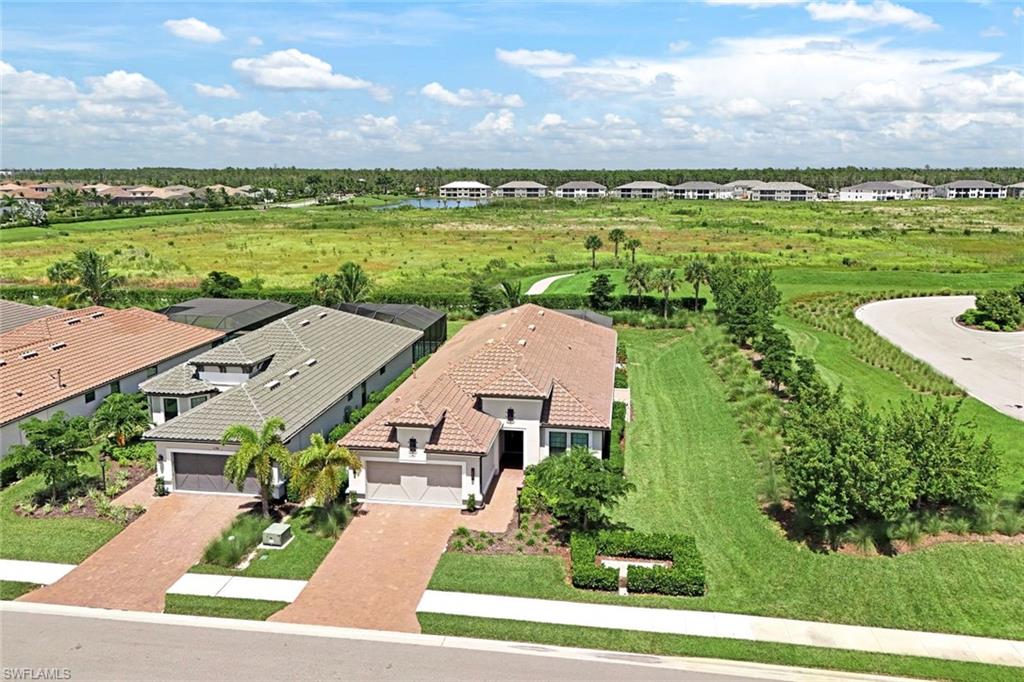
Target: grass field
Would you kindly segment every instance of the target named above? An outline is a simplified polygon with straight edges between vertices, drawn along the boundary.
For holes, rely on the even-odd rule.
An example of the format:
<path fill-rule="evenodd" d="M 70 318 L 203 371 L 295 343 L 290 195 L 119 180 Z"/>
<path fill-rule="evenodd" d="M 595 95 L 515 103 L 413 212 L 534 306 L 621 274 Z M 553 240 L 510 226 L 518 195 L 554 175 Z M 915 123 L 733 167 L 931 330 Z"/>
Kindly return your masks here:
<path fill-rule="evenodd" d="M 713 638 L 692 637 L 596 628 L 587 628 L 423 613 L 418 616 L 424 633 L 452 636 L 464 636 L 511 641 L 536 642 L 556 645 L 673 656 L 699 657 L 768 663 L 783 665 L 966 682 L 1008 682 L 1020 679 L 1020 670 L 1016 668 L 903 656 L 893 656 L 820 648 Z"/>
<path fill-rule="evenodd" d="M 844 258 L 867 279 L 892 269 L 979 272 L 1024 271 L 1024 213 L 1018 201 L 898 202 L 869 206 L 836 203 L 784 204 L 607 201 L 579 204 L 551 201 L 538 203 L 502 202 L 472 209 L 372 211 L 365 207 L 315 207 L 299 209 L 243 210 L 130 218 L 64 224 L 47 228 L 22 227 L 0 231 L 4 259 L 0 276 L 4 282 L 42 282 L 48 265 L 82 247 L 115 253 L 114 268 L 138 284 L 194 284 L 211 269 L 227 270 L 245 279 L 258 276 L 272 286 L 303 287 L 319 272 L 333 271 L 344 260 L 360 262 L 383 287 L 464 291 L 475 274 L 485 269 L 494 277 L 511 278 L 582 269 L 589 265 L 589 254 L 581 245 L 586 234 L 599 233 L 606 243 L 598 258 L 603 267 L 615 266 L 606 232 L 619 227 L 643 241 L 639 256 L 660 264 L 672 263 L 691 253 L 746 253 L 779 267 L 840 269 Z"/>
<path fill-rule="evenodd" d="M 165 613 L 251 620 L 266 620 L 274 613 L 287 606 L 285 602 L 185 595 L 167 594 L 165 600 Z"/>
<path fill-rule="evenodd" d="M 38 584 L 4 580 L 0 582 L 0 601 L 12 601 L 25 594 L 32 591 L 40 586 Z"/>
<path fill-rule="evenodd" d="M 893 558 L 816 553 L 787 540 L 757 505 L 758 471 L 740 441 L 739 430 L 726 405 L 722 384 L 710 371 L 691 336 L 685 332 L 625 330 L 621 333 L 630 351 L 630 382 L 638 417 L 629 430 L 627 473 L 638 488 L 615 513 L 615 518 L 639 530 L 695 533 L 708 569 L 708 596 L 692 599 L 636 595 L 628 597 L 577 590 L 566 584 L 564 564 L 552 557 L 494 557 L 452 553 L 444 554 L 430 585 L 434 589 L 735 612 L 833 622 L 953 632 L 1024 639 L 1024 581 L 1024 553 L 1019 546 L 947 544 Z"/>

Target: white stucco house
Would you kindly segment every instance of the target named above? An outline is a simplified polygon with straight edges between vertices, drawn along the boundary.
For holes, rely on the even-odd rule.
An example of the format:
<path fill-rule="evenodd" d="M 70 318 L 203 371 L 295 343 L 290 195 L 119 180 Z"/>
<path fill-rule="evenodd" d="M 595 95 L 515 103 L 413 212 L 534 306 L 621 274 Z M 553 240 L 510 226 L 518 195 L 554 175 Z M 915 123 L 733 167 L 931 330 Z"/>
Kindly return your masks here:
<path fill-rule="evenodd" d="M 669 196 L 674 199 L 699 200 L 732 199 L 733 195 L 731 189 L 713 182 L 703 181 L 688 181 L 669 187 Z"/>
<path fill-rule="evenodd" d="M 482 199 L 489 198 L 492 194 L 492 190 L 491 186 L 475 181 L 460 181 L 451 182 L 441 186 L 439 189 L 439 195 L 441 198 L 454 199 Z"/>
<path fill-rule="evenodd" d="M 542 198 L 547 195 L 548 189 L 546 185 L 533 181 L 511 181 L 498 186 L 494 190 L 493 195 L 497 198 Z"/>
<path fill-rule="evenodd" d="M 592 199 L 607 197 L 607 187 L 599 183 L 591 181 L 571 181 L 556 187 L 554 192 L 556 197 L 560 198 L 577 199 Z"/>
<path fill-rule="evenodd" d="M 413 345 L 422 337 L 422 331 L 320 306 L 310 306 L 198 355 L 143 383 L 140 388 L 148 398 L 154 427 L 142 437 L 157 444 L 157 473 L 170 491 L 238 493 L 237 487 L 223 476 L 225 458 L 237 449 L 237 443 L 220 443 L 227 427 L 241 423 L 258 431 L 271 416 L 284 420 L 285 429 L 280 438 L 292 452 L 307 447 L 314 432 L 326 436 L 333 427 L 347 419 L 350 412 L 363 406 L 371 394 L 382 389 L 413 364 Z M 274 467 L 274 496 L 284 496 L 285 475 Z M 260 487 L 251 477 L 242 491 L 255 494 Z"/>
<path fill-rule="evenodd" d="M 911 190 L 891 182 L 881 181 L 871 181 L 840 188 L 839 195 L 839 201 L 877 201 L 906 200 L 911 198 Z"/>
<path fill-rule="evenodd" d="M 595 456 L 606 456 L 609 447 L 617 334 L 612 328 L 530 304 L 479 319 L 465 326 L 379 406 L 340 441 L 364 461 L 362 472 L 350 474 L 350 489 L 367 501 L 436 506 L 461 507 L 471 494 L 480 502 L 503 468 L 520 469 L 577 446 L 588 448 Z"/>

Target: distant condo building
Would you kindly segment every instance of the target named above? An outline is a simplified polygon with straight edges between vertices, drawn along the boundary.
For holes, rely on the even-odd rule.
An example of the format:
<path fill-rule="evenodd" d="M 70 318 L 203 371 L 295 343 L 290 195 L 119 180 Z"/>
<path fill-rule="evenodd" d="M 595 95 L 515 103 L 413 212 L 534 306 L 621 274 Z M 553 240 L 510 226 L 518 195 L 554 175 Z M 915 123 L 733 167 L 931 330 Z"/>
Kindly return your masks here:
<path fill-rule="evenodd" d="M 959 180 L 934 187 L 936 198 L 953 199 L 996 199 L 1007 198 L 1007 188 L 984 180 Z"/>
<path fill-rule="evenodd" d="M 890 183 L 904 189 L 909 190 L 909 199 L 919 200 L 933 198 L 934 194 L 934 190 L 933 186 L 913 180 L 895 180 Z"/>
<path fill-rule="evenodd" d="M 669 186 L 660 182 L 648 181 L 635 181 L 614 188 L 612 192 L 613 196 L 624 199 L 656 199 L 663 198 L 669 194 Z"/>
<path fill-rule="evenodd" d="M 816 190 L 798 182 L 766 182 L 750 189 L 750 199 L 754 201 L 810 201 L 816 199 Z"/>
<path fill-rule="evenodd" d="M 456 199 L 482 199 L 490 197 L 492 193 L 492 188 L 488 185 L 475 181 L 454 181 L 441 186 L 439 192 L 441 198 Z"/>
<path fill-rule="evenodd" d="M 878 181 L 870 181 L 846 187 L 839 189 L 839 201 L 884 201 L 910 199 L 910 189 L 902 187 L 892 182 Z"/>
<path fill-rule="evenodd" d="M 511 181 L 498 186 L 494 191 L 494 196 L 501 198 L 541 198 L 545 196 L 548 190 L 547 186 L 537 182 L 531 181 Z"/>
<path fill-rule="evenodd" d="M 724 186 L 713 182 L 699 181 L 691 181 L 675 185 L 669 188 L 671 198 L 676 199 L 701 200 L 726 199 L 732 198 L 732 191 Z"/>
<path fill-rule="evenodd" d="M 607 195 L 607 186 L 591 181 L 571 181 L 558 186 L 555 190 L 555 196 L 559 198 L 587 199 L 602 198 Z"/>
<path fill-rule="evenodd" d="M 1007 198 L 1014 198 L 1019 199 L 1024 198 L 1024 182 L 1021 182 L 1010 185 L 1006 187 L 1007 193 Z"/>

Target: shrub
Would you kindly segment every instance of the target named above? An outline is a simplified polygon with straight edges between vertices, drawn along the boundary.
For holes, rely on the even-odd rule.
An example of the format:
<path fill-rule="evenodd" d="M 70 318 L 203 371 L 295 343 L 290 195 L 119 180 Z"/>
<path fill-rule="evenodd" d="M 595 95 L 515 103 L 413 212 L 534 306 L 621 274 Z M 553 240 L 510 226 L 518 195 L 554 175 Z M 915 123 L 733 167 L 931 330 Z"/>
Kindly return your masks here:
<path fill-rule="evenodd" d="M 253 549 L 258 545 L 262 538 L 262 533 L 267 524 L 266 518 L 246 512 L 236 518 L 235 522 L 205 548 L 203 556 L 203 562 L 227 568 L 233 568 Z"/>
<path fill-rule="evenodd" d="M 1010 536 L 1014 536 L 1024 531 L 1024 515 L 1012 509 L 1006 508 L 999 513 L 998 520 L 996 526 L 1000 533 Z"/>
<path fill-rule="evenodd" d="M 609 452 L 609 464 L 616 472 L 623 473 L 625 464 L 624 440 L 626 408 L 626 404 L 621 402 L 614 402 L 613 405 Z"/>
<path fill-rule="evenodd" d="M 706 589 L 704 564 L 693 537 L 688 535 L 650 534 L 631 531 L 601 531 L 595 535 L 574 533 L 570 541 L 570 548 L 574 586 L 592 589 L 616 590 L 618 584 L 617 571 L 596 564 L 596 555 L 673 561 L 671 567 L 658 566 L 650 568 L 630 566 L 627 572 L 627 587 L 632 592 L 666 594 L 680 596 L 702 596 Z M 581 572 L 583 577 L 577 582 L 577 576 Z"/>
<path fill-rule="evenodd" d="M 151 466 L 155 466 L 156 458 L 156 450 L 154 442 L 139 442 L 120 447 L 115 446 L 110 449 L 110 454 L 112 458 L 122 465 L 128 465 L 137 463 Z"/>
<path fill-rule="evenodd" d="M 596 565 L 597 547 L 596 539 L 590 535 L 577 533 L 572 535 L 570 542 L 570 555 L 572 566 L 572 583 L 576 588 L 609 591 L 618 591 L 619 573 L 616 569 Z"/>
<path fill-rule="evenodd" d="M 465 505 L 467 511 L 471 513 L 477 511 L 477 503 L 475 494 L 470 493 L 467 498 Z"/>

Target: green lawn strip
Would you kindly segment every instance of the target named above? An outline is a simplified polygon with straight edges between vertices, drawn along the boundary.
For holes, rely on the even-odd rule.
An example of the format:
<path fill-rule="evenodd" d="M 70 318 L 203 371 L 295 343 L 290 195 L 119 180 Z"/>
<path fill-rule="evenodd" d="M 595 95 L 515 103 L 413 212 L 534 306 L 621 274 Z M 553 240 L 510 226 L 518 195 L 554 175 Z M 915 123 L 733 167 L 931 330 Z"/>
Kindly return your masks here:
<path fill-rule="evenodd" d="M 832 385 L 842 384 L 851 396 L 865 399 L 870 406 L 876 409 L 889 408 L 893 404 L 916 395 L 893 372 L 870 366 L 854 355 L 851 341 L 841 336 L 816 328 L 790 316 L 780 316 L 779 323 L 789 334 L 797 351 L 814 359 L 823 378 Z M 981 435 L 991 437 L 1003 459 L 1001 478 L 1005 494 L 1012 497 L 1020 491 L 1024 477 L 1024 423 L 1001 413 L 973 398 L 967 397 L 964 401 L 961 413 L 963 419 L 974 421 Z"/>
<path fill-rule="evenodd" d="M 287 606 L 288 602 L 186 595 L 168 594 L 165 598 L 164 613 L 255 620 L 265 620 L 278 611 Z"/>
<path fill-rule="evenodd" d="M 630 349 L 630 384 L 637 417 L 631 424 L 625 471 L 637 488 L 616 511 L 614 519 L 643 532 L 690 533 L 695 535 L 707 569 L 708 595 L 694 599 L 637 595 L 625 597 L 572 589 L 566 582 L 564 563 L 551 557 L 443 555 L 431 582 L 432 589 L 741 613 L 805 620 L 1024 639 L 1023 548 L 983 543 L 939 545 L 895 558 L 816 553 L 784 537 L 774 522 L 761 512 L 756 501 L 759 477 L 755 463 L 740 441 L 740 433 L 727 408 L 722 385 L 709 369 L 689 333 L 674 331 L 622 330 L 621 335 Z"/>
<path fill-rule="evenodd" d="M 123 527 L 112 521 L 93 518 L 75 518 L 39 519 L 23 517 L 14 511 L 19 503 L 31 501 L 33 495 L 45 487 L 41 475 L 32 475 L 0 491 L 0 558 L 78 564 L 120 532 Z"/>
<path fill-rule="evenodd" d="M 480 618 L 420 612 L 418 616 L 423 633 L 440 635 L 527 642 L 645 654 L 722 659 L 855 672 L 970 682 L 1009 682 L 1020 678 L 1020 668 L 948 661 L 927 658 L 866 653 L 815 647 L 653 633 Z"/>
<path fill-rule="evenodd" d="M 40 585 L 32 583 L 3 580 L 0 580 L 0 601 L 11 601 L 40 587 Z"/>

